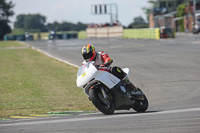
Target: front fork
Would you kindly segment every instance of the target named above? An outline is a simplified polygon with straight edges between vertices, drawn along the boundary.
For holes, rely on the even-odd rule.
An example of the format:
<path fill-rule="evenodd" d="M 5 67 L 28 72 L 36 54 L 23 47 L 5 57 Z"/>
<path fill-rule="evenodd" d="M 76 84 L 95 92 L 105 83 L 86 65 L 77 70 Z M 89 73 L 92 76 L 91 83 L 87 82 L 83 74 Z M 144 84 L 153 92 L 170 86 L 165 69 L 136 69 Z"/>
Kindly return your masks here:
<path fill-rule="evenodd" d="M 102 88 L 101 87 L 101 91 L 104 99 L 108 99 L 108 97 L 104 89 Z"/>
<path fill-rule="evenodd" d="M 104 105 L 105 103 L 107 107 L 110 108 L 111 104 L 111 101 L 109 100 L 111 100 L 108 95 L 106 91 L 105 91 L 103 87 L 101 87 L 101 92 L 103 97 L 102 101 L 103 99 Z"/>
<path fill-rule="evenodd" d="M 112 100 L 112 98 L 110 98 L 110 97 L 105 90 L 104 87 L 97 87 L 99 90 L 100 88 L 100 93 L 103 95 L 99 97 L 103 97 L 101 99 L 104 104 L 109 108 L 110 108 L 111 104 L 110 100 Z M 92 89 L 96 89 L 95 87 L 97 86 L 95 85 L 89 88 L 91 89 L 88 90 Z M 88 97 L 90 101 L 91 101 L 90 97 Z"/>

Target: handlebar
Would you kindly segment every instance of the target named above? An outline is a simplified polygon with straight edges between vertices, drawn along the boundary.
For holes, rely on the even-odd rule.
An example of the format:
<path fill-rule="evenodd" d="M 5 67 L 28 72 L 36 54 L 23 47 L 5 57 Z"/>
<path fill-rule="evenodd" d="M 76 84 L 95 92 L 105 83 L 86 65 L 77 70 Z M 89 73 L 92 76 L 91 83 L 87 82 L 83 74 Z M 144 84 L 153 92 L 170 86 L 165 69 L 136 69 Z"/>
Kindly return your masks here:
<path fill-rule="evenodd" d="M 104 66 L 104 67 L 99 65 L 95 67 L 99 70 L 101 69 L 108 70 L 110 69 L 110 65 L 109 67 Z M 90 63 L 94 65 L 96 63 L 94 61 L 90 61 L 87 63 Z"/>
<path fill-rule="evenodd" d="M 108 69 L 108 67 L 104 67 L 100 66 L 96 68 L 100 69 Z"/>

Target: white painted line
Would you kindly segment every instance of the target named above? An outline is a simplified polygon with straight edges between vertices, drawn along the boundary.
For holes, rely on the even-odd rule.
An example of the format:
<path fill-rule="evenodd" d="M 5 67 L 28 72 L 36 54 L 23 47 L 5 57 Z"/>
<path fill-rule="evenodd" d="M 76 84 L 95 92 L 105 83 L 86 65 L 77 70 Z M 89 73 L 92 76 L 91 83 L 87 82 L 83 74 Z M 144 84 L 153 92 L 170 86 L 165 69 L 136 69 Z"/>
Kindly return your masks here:
<path fill-rule="evenodd" d="M 189 108 L 191 109 L 187 109 L 171 110 L 158 112 L 146 113 L 127 114 L 111 115 L 107 116 L 109 115 L 94 117 L 78 118 L 65 119 L 53 120 L 36 121 L 26 122 L 10 123 L 0 125 L 0 127 L 15 126 L 34 125 L 32 124 L 50 124 L 55 123 L 72 122 L 81 121 L 98 120 L 111 119 L 127 117 L 143 116 L 150 115 L 156 115 L 165 114 L 180 113 L 184 113 L 191 112 L 200 111 L 200 108 Z"/>
<path fill-rule="evenodd" d="M 46 55 L 61 62 L 62 62 L 75 67 L 77 68 L 81 67 L 79 66 L 74 64 L 62 59 L 56 57 L 51 55 L 50 54 L 39 49 L 31 46 L 31 48 L 37 50 L 37 51 Z"/>
<path fill-rule="evenodd" d="M 48 56 L 59 61 L 67 64 L 73 66 L 77 68 L 81 67 L 77 65 L 76 65 L 65 60 L 61 59 L 49 54 L 49 53 L 43 51 L 30 45 L 29 44 L 24 42 L 20 42 L 20 43 L 28 45 L 30 47 L 35 50 Z"/>

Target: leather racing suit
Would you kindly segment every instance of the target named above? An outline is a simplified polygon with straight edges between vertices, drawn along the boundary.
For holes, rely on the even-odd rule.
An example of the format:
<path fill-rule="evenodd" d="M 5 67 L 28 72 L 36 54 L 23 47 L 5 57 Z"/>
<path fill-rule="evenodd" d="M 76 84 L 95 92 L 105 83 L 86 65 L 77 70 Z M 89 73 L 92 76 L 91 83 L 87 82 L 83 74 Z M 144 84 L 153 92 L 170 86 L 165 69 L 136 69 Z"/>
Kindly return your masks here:
<path fill-rule="evenodd" d="M 110 66 L 113 62 L 113 60 L 103 51 L 101 52 L 97 52 L 96 57 L 93 59 L 94 63 L 94 67 L 95 65 L 98 69 L 99 66 L 104 67 L 106 67 L 106 70 L 114 75 L 120 79 L 126 81 L 124 82 L 129 82 L 127 74 L 124 72 L 123 71 L 120 67 L 114 66 L 115 67 L 110 67 Z M 82 65 L 86 63 L 86 61 L 84 61 L 83 60 Z"/>
<path fill-rule="evenodd" d="M 111 65 L 113 61 L 108 55 L 109 54 L 107 54 L 103 51 L 101 52 L 97 52 L 96 57 L 93 59 L 94 63 L 95 61 L 94 66 L 99 67 L 99 66 L 106 67 L 110 68 L 110 64 Z M 83 60 L 82 65 L 86 63 L 86 61 L 84 61 Z"/>

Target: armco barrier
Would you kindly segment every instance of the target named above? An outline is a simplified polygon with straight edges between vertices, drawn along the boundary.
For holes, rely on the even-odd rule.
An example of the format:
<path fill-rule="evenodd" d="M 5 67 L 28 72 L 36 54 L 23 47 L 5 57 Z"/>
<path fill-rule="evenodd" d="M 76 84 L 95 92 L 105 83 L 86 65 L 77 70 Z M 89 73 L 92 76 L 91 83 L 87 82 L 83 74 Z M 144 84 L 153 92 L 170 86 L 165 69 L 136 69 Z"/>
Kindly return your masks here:
<path fill-rule="evenodd" d="M 146 28 L 142 29 L 124 29 L 123 32 L 123 38 L 138 39 L 160 39 L 160 33 L 159 28 L 149 29 L 150 28 Z"/>
<path fill-rule="evenodd" d="M 24 41 L 28 39 L 28 40 L 33 40 L 33 35 L 29 35 L 29 37 L 27 38 L 26 39 L 25 35 L 5 35 L 4 37 L 4 41 L 16 40 L 20 41 Z"/>

